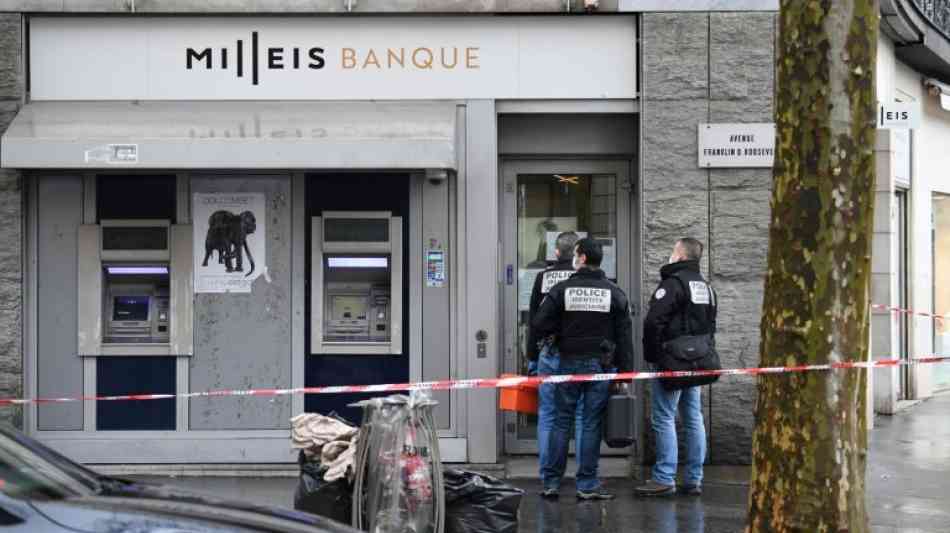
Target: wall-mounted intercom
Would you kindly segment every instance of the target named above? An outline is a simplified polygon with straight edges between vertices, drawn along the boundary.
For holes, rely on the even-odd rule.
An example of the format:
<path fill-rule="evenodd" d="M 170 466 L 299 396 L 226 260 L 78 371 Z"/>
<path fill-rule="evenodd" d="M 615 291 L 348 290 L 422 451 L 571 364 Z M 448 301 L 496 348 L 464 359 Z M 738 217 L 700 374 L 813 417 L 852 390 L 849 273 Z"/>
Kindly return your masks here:
<path fill-rule="evenodd" d="M 325 212 L 312 220 L 311 335 L 311 354 L 402 354 L 402 222 L 400 217 L 392 217 L 390 212 Z"/>
<path fill-rule="evenodd" d="M 191 245 L 190 226 L 173 226 L 166 220 L 103 220 L 97 225 L 85 225 L 80 228 L 80 294 L 79 355 L 190 355 L 193 349 L 191 319 Z"/>

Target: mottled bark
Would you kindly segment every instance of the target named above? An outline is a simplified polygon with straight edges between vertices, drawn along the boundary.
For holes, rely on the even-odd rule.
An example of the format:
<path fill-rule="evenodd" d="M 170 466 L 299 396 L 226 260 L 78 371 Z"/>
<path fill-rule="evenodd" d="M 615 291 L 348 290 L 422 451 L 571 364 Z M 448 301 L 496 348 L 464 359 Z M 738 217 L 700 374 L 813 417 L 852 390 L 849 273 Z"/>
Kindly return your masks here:
<path fill-rule="evenodd" d="M 878 22 L 877 0 L 781 0 L 776 106 L 777 146 L 772 195 L 768 265 L 762 323 L 761 366 L 812 364 L 866 360 L 868 347 L 868 302 L 873 213 L 876 98 L 874 86 Z M 865 495 L 867 431 L 865 411 L 867 378 L 865 369 L 763 376 L 759 378 L 749 511 L 749 532 L 781 532 L 868 531 Z"/>

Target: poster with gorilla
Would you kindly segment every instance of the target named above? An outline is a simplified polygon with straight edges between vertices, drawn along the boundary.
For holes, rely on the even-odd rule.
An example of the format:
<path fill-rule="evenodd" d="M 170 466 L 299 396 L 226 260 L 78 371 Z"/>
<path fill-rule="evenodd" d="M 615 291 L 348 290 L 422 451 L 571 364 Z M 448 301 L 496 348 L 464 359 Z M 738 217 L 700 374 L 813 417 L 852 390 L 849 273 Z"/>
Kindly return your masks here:
<path fill-rule="evenodd" d="M 264 193 L 194 193 L 193 206 L 195 293 L 250 293 L 254 280 L 261 275 L 267 276 L 265 236 L 266 232 L 266 199 Z"/>

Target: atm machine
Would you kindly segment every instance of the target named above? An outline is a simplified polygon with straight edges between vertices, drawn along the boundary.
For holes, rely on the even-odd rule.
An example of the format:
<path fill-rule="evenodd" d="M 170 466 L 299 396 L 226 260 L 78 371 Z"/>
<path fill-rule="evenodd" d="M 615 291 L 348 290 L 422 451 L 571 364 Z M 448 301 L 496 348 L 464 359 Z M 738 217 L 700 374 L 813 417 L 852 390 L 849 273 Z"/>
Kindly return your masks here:
<path fill-rule="evenodd" d="M 387 212 L 358 212 L 326 212 L 312 219 L 311 332 L 311 354 L 402 354 L 402 219 Z"/>
<path fill-rule="evenodd" d="M 80 307 L 79 340 L 79 355 L 84 356 L 123 355 L 190 355 L 193 350 L 191 316 L 192 271 L 190 258 L 192 237 L 190 226 L 176 226 L 165 220 L 103 220 L 97 225 L 85 225 L 80 228 L 79 248 L 80 264 L 79 303 Z"/>

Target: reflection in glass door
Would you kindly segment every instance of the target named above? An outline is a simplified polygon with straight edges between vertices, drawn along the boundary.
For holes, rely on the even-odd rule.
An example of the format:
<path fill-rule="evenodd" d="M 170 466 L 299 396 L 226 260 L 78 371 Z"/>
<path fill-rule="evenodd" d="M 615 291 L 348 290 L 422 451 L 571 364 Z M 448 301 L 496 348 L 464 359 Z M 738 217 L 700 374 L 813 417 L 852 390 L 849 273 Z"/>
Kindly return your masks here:
<path fill-rule="evenodd" d="M 898 306 L 902 309 L 909 309 L 908 260 L 908 190 L 898 189 L 895 193 L 895 199 L 898 220 L 896 237 L 898 253 L 897 259 L 898 291 L 897 296 Z M 901 313 L 896 317 L 899 322 L 898 327 L 898 342 L 896 355 L 902 360 L 910 360 L 910 338 L 909 334 L 911 321 L 907 314 Z M 898 398 L 902 400 L 912 399 L 912 395 L 910 367 L 902 364 L 900 371 Z"/>
<path fill-rule="evenodd" d="M 944 356 L 950 356 L 950 194 L 943 194 L 935 193 L 933 197 L 933 259 L 934 285 L 933 289 L 934 307 L 934 313 L 944 319 L 934 321 L 934 345 L 936 354 Z M 934 385 L 935 390 L 943 390 L 950 389 L 950 364 L 932 364 Z"/>
<path fill-rule="evenodd" d="M 514 162 L 506 164 L 504 179 L 506 217 L 504 231 L 506 236 L 505 257 L 507 272 L 506 287 L 506 372 L 527 373 L 526 345 L 528 334 L 530 296 L 536 274 L 555 262 L 554 241 L 561 232 L 574 231 L 580 236 L 599 239 L 604 247 L 603 269 L 609 278 L 628 291 L 630 275 L 629 248 L 630 239 L 629 222 L 628 164 L 607 162 L 574 162 L 559 163 L 545 162 Z M 507 414 L 506 423 L 506 448 L 509 453 L 536 453 L 536 416 Z"/>

